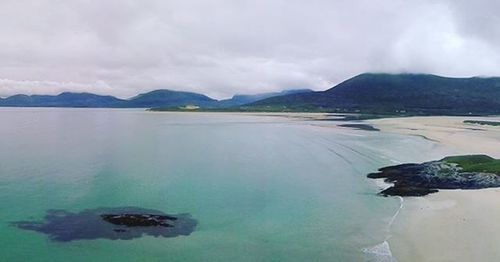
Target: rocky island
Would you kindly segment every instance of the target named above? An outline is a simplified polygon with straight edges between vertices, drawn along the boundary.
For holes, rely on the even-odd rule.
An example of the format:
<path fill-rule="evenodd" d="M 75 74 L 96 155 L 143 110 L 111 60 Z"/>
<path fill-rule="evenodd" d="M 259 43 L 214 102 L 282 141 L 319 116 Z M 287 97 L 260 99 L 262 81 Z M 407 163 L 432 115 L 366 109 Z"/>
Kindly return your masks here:
<path fill-rule="evenodd" d="M 145 214 L 128 214 L 102 214 L 101 217 L 103 220 L 116 225 L 123 225 L 129 227 L 135 227 L 142 226 L 146 227 L 151 226 L 174 227 L 172 224 L 167 223 L 167 220 L 173 221 L 177 220 L 177 217 L 165 215 Z"/>
<path fill-rule="evenodd" d="M 368 178 L 378 179 L 382 178 L 389 183 L 394 183 L 392 186 L 380 192 L 381 195 L 388 196 L 423 196 L 432 193 L 438 192 L 438 189 L 476 189 L 496 187 L 500 187 L 500 160 L 484 155 L 464 155 L 447 157 L 440 160 L 421 163 L 412 163 L 386 167 L 379 169 L 379 172 L 368 174 Z"/>
<path fill-rule="evenodd" d="M 100 208 L 83 210 L 77 213 L 64 210 L 49 210 L 42 221 L 21 221 L 13 222 L 12 225 L 22 229 L 35 231 L 48 235 L 51 240 L 61 242 L 80 240 L 106 239 L 115 240 L 119 239 L 124 240 L 128 240 L 141 237 L 147 235 L 158 237 L 174 237 L 190 235 L 195 229 L 197 224 L 197 220 L 193 219 L 190 214 L 180 214 L 170 215 L 158 210 L 135 207 L 116 207 L 114 208 Z"/>

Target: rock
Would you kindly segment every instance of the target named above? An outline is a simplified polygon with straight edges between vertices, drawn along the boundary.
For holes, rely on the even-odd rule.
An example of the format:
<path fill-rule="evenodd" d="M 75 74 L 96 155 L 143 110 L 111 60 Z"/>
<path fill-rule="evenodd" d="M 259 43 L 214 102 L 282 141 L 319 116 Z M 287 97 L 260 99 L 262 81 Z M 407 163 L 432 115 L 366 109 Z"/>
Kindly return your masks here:
<path fill-rule="evenodd" d="M 170 215 L 158 210 L 135 207 L 116 207 L 112 208 L 100 208 L 83 210 L 76 213 L 64 210 L 48 210 L 43 220 L 39 221 L 20 221 L 12 222 L 11 225 L 21 229 L 29 230 L 39 232 L 47 235 L 50 240 L 64 242 L 78 240 L 109 239 L 113 240 L 117 239 L 126 240 L 137 238 L 147 235 L 157 237 L 165 237 L 169 238 L 181 236 L 189 236 L 196 228 L 197 224 L 197 220 L 193 219 L 190 214 L 178 214 Z"/>
<path fill-rule="evenodd" d="M 172 227 L 172 225 L 167 223 L 167 219 L 168 220 L 174 221 L 178 219 L 175 217 L 165 215 L 143 214 L 102 214 L 101 217 L 104 220 L 110 223 L 117 225 L 123 225 L 129 227 L 145 226 L 143 227 L 153 226 Z"/>
<path fill-rule="evenodd" d="M 386 182 L 395 184 L 393 186 L 382 191 L 380 194 L 386 196 L 392 195 L 403 196 L 423 196 L 432 193 L 438 192 L 438 189 L 476 189 L 494 187 L 500 187 L 500 176 L 494 173 L 478 172 L 466 172 L 458 164 L 445 161 L 446 157 L 444 160 L 425 162 L 420 164 L 414 163 L 398 165 L 381 168 L 378 173 L 372 173 L 367 175 L 368 178 L 376 179 L 383 178 Z"/>
<path fill-rule="evenodd" d="M 438 192 L 438 190 L 436 189 L 432 189 L 420 187 L 405 186 L 401 186 L 399 187 L 390 187 L 380 192 L 381 195 L 386 196 L 425 196 L 425 195 Z"/>

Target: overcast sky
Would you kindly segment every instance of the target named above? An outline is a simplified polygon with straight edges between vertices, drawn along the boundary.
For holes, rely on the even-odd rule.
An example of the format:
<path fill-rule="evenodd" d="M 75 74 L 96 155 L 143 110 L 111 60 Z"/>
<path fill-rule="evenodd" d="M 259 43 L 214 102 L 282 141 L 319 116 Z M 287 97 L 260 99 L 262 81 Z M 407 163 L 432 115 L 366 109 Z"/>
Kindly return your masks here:
<path fill-rule="evenodd" d="M 296 1 L 292 0 L 177 0 L 108 0 L 104 1 L 62 0 L 0 0 L 0 97 L 17 93 L 36 94 L 54 94 L 64 91 L 83 91 L 129 97 L 141 92 L 162 88 L 200 92 L 216 98 L 225 98 L 237 93 L 254 93 L 295 88 L 327 89 L 345 79 L 364 72 L 421 72 L 451 76 L 500 75 L 500 1 L 492 0 L 359 0 Z"/>

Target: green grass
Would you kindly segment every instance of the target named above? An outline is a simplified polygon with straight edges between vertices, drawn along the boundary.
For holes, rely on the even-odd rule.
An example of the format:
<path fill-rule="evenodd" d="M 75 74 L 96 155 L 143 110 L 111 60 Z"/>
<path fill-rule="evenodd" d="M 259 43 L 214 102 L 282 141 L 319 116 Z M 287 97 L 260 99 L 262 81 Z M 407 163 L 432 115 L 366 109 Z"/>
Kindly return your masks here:
<path fill-rule="evenodd" d="M 500 122 L 490 121 L 471 120 L 466 120 L 464 121 L 463 122 L 463 123 L 468 124 L 474 124 L 485 125 L 496 126 L 500 126 Z"/>
<path fill-rule="evenodd" d="M 469 172 L 479 172 L 492 173 L 500 175 L 500 159 L 495 159 L 486 155 L 466 155 L 464 156 L 453 156 L 444 158 L 442 161 L 458 164 L 464 171 Z"/>

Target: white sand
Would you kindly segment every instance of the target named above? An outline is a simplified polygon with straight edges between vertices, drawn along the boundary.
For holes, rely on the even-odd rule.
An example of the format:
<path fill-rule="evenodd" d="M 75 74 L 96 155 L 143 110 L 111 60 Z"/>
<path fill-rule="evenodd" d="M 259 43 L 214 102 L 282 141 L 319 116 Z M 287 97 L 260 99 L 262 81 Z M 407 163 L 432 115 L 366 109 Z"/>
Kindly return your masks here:
<path fill-rule="evenodd" d="M 392 227 L 392 237 L 388 240 L 393 254 L 398 261 L 500 261 L 500 189 L 484 189 L 482 190 L 442 190 L 438 193 L 418 198 L 405 198 L 404 207 Z M 456 151 L 465 154 L 486 154 L 500 158 L 500 127 L 463 124 L 463 120 L 470 119 L 479 120 L 500 121 L 499 117 L 490 118 L 460 117 L 414 117 L 408 118 L 383 119 L 367 121 L 383 131 L 402 134 L 424 136 Z"/>
<path fill-rule="evenodd" d="M 400 261 L 500 261 L 500 189 L 485 189 L 481 190 L 442 190 L 438 193 L 421 198 L 405 198 L 404 206 L 392 229 L 393 235 L 389 240 L 393 255 Z"/>
<path fill-rule="evenodd" d="M 421 136 L 440 143 L 446 146 L 467 154 L 489 154 L 490 156 L 500 158 L 500 126 L 492 126 L 472 124 L 464 124 L 463 120 L 479 120 L 496 121 L 500 122 L 500 117 L 411 117 L 407 118 L 394 118 L 371 120 L 365 122 L 371 124 L 385 132 Z"/>

